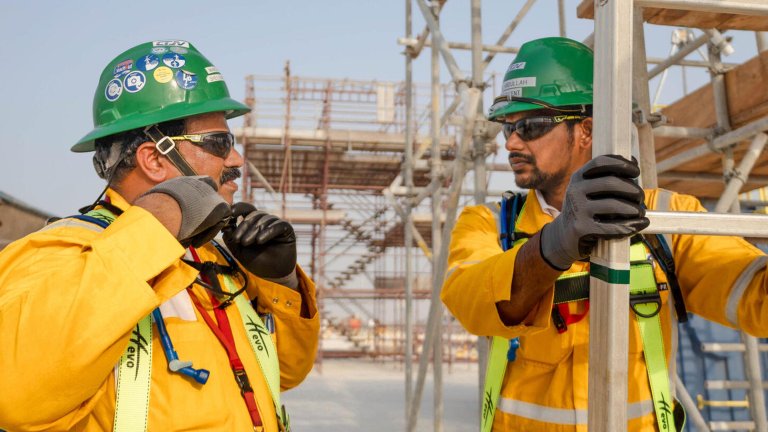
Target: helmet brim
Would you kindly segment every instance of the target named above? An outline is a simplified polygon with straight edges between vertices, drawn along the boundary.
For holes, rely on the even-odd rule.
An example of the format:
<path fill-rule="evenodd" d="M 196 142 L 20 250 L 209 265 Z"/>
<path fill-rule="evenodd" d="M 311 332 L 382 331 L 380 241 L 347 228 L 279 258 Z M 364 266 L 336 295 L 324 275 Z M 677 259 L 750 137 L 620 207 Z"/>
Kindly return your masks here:
<path fill-rule="evenodd" d="M 196 104 L 193 106 L 182 104 L 171 105 L 162 109 L 162 114 L 158 111 L 154 113 L 137 113 L 137 115 L 122 118 L 110 123 L 95 128 L 81 139 L 70 149 L 74 152 L 90 152 L 95 150 L 95 140 L 104 137 L 166 121 L 176 120 L 201 114 L 217 112 L 224 112 L 227 119 L 239 117 L 251 111 L 247 105 L 230 98 L 223 98 Z"/>

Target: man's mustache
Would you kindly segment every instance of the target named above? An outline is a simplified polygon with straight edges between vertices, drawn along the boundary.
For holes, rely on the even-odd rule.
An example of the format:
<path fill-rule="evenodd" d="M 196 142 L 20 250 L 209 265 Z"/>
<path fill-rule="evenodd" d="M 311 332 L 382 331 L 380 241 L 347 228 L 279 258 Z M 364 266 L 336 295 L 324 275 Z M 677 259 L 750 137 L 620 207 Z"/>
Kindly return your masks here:
<path fill-rule="evenodd" d="M 225 168 L 221 176 L 220 181 L 220 185 L 228 181 L 236 180 L 242 176 L 241 171 L 237 168 Z"/>
<path fill-rule="evenodd" d="M 513 158 L 517 158 L 522 159 L 526 162 L 530 164 L 534 164 L 535 160 L 533 156 L 525 154 L 518 152 L 510 152 L 508 158 L 510 160 Z"/>

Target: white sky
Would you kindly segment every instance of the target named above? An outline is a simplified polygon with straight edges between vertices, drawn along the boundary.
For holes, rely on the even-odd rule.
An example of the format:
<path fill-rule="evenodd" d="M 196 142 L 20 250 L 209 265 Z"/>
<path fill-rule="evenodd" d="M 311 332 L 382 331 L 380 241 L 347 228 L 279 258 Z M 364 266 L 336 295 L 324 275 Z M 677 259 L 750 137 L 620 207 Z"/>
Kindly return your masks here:
<path fill-rule="evenodd" d="M 302 76 L 400 81 L 404 79 L 404 64 L 397 38 L 404 35 L 404 0 L 265 1 L 255 0 L 163 2 L 155 1 L 110 2 L 99 0 L 71 2 L 4 0 L 0 5 L 0 98 L 0 146 L 0 189 L 33 206 L 58 215 L 74 214 L 76 209 L 93 201 L 104 185 L 93 172 L 90 155 L 70 153 L 69 148 L 92 128 L 91 102 L 102 68 L 117 54 L 137 44 L 156 39 L 188 39 L 223 72 L 234 98 L 243 99 L 245 74 L 281 75 L 285 61 L 290 60 L 293 75 Z M 557 35 L 556 0 L 539 0 L 507 44 L 515 47 L 530 39 Z M 520 0 L 484 0 L 483 5 L 483 39 L 485 44 L 494 44 L 524 2 Z M 443 31 L 449 41 L 469 42 L 469 1 L 452 0 L 446 4 L 442 20 Z M 574 17 L 578 0 L 566 0 L 568 36 L 580 41 L 591 33 L 593 22 Z M 653 27 L 648 33 L 648 55 L 666 57 L 670 49 L 670 27 Z M 752 33 L 736 32 L 737 52 L 729 61 L 741 61 L 755 55 L 755 41 Z M 664 101 L 669 102 L 680 96 L 679 72 L 669 78 Z M 416 60 L 415 81 L 429 82 L 428 55 Z M 513 56 L 500 55 L 489 65 L 489 70 L 503 73 Z M 419 9 L 414 6 L 414 33 L 424 28 Z M 469 73 L 469 55 L 456 54 L 460 66 Z M 703 83 L 708 75 L 699 69 L 689 81 Z M 239 126 L 242 120 L 236 119 L 229 126 Z"/>

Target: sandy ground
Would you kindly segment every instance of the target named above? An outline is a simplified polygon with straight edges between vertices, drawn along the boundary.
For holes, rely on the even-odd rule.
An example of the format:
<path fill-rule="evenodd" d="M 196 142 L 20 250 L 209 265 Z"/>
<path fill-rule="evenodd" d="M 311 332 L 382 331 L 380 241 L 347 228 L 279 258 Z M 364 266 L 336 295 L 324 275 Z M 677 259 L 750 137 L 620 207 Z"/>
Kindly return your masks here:
<path fill-rule="evenodd" d="M 323 361 L 321 369 L 316 366 L 301 386 L 283 394 L 282 398 L 289 411 L 293 432 L 341 432 L 348 431 L 387 432 L 405 430 L 404 383 L 403 365 L 398 363 L 376 363 L 368 360 L 335 359 Z M 443 366 L 444 405 L 443 432 L 473 431 L 477 429 L 478 412 L 477 364 L 455 364 Z M 417 431 L 433 431 L 433 395 L 432 374 L 431 369 L 428 374 L 417 427 Z M 414 364 L 414 381 L 418 364 Z"/>

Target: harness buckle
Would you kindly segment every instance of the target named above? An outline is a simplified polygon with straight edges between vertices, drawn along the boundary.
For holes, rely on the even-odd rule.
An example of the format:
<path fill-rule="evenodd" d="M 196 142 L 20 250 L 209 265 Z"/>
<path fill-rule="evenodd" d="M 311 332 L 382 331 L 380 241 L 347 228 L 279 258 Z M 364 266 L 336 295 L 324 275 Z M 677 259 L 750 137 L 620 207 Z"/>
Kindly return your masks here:
<path fill-rule="evenodd" d="M 235 379 L 241 391 L 242 395 L 249 392 L 254 392 L 251 386 L 248 378 L 244 369 L 233 369 Z"/>
<path fill-rule="evenodd" d="M 658 291 L 655 291 L 651 293 L 631 294 L 630 297 L 630 306 L 633 311 L 639 316 L 645 318 L 651 318 L 657 315 L 661 309 L 661 299 Z M 652 303 L 656 305 L 656 307 L 653 312 L 647 313 L 643 313 L 638 311 L 637 305 L 642 304 L 647 304 Z"/>

